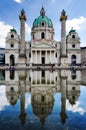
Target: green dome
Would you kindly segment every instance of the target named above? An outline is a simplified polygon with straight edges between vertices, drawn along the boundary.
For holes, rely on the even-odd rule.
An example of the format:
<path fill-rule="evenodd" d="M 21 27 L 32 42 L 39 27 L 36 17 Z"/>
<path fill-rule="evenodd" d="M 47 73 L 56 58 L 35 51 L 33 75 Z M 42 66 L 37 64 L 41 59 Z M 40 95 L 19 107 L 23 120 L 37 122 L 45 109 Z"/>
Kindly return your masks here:
<path fill-rule="evenodd" d="M 46 16 L 45 15 L 45 11 L 43 7 L 42 8 L 40 12 L 40 16 L 35 19 L 33 23 L 33 29 L 35 27 L 39 27 L 43 26 L 48 27 L 53 27 L 53 25 L 51 19 L 50 19 Z"/>

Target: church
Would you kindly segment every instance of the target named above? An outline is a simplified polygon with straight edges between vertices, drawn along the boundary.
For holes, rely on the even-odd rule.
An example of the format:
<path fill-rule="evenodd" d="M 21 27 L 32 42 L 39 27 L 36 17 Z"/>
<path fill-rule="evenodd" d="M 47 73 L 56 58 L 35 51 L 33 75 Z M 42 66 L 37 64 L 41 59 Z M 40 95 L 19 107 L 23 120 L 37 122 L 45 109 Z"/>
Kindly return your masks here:
<path fill-rule="evenodd" d="M 14 28 L 10 30 L 10 31 L 7 35 L 6 39 L 5 58 L 5 64 L 7 64 L 10 66 L 27 66 L 32 65 L 30 66 L 37 65 L 46 65 L 46 66 L 50 64 L 60 65 L 65 64 L 73 64 L 73 65 L 82 63 L 81 62 L 81 56 L 80 43 L 80 39 L 76 30 L 72 29 L 69 32 L 67 36 L 66 33 L 66 25 L 67 17 L 66 13 L 64 9 L 62 10 L 60 18 L 61 26 L 61 41 L 59 42 L 54 39 L 54 34 L 55 34 L 52 20 L 47 16 L 46 16 L 44 7 L 42 6 L 41 10 L 40 11 L 40 15 L 35 19 L 34 19 L 31 30 L 31 39 L 28 43 L 25 39 L 25 27 L 26 17 L 24 9 L 22 9 L 19 16 L 20 22 L 20 35 L 18 35 L 16 30 Z"/>

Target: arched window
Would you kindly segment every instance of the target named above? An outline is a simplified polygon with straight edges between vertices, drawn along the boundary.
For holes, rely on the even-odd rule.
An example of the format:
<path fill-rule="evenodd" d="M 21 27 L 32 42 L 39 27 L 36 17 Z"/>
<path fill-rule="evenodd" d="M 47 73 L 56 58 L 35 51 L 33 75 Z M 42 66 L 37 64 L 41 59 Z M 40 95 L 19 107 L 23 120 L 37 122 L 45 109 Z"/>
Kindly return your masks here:
<path fill-rule="evenodd" d="M 72 38 L 75 38 L 75 35 L 72 35 Z"/>
<path fill-rule="evenodd" d="M 35 39 L 34 34 L 32 35 L 33 37 L 33 41 Z"/>
<path fill-rule="evenodd" d="M 14 91 L 14 88 L 12 87 L 9 89 L 12 91 Z"/>
<path fill-rule="evenodd" d="M 71 64 L 74 65 L 76 64 L 76 55 L 72 55 L 71 58 Z"/>
<path fill-rule="evenodd" d="M 45 33 L 43 31 L 41 34 L 41 39 L 44 39 L 45 37 Z"/>
<path fill-rule="evenodd" d="M 14 38 L 14 36 L 15 35 L 11 34 L 11 38 Z"/>
<path fill-rule="evenodd" d="M 44 26 L 44 22 L 42 22 L 42 26 Z"/>
<path fill-rule="evenodd" d="M 41 101 L 44 102 L 45 98 L 42 94 L 41 97 Z"/>
<path fill-rule="evenodd" d="M 15 59 L 14 55 L 10 55 L 10 66 L 14 66 L 15 64 Z"/>
<path fill-rule="evenodd" d="M 76 78 L 76 72 L 77 71 L 73 70 L 71 72 L 71 77 L 74 81 Z M 73 89 L 74 91 L 74 88 Z"/>
<path fill-rule="evenodd" d="M 57 56 L 57 51 L 55 54 L 56 58 Z"/>
<path fill-rule="evenodd" d="M 11 69 L 10 74 L 10 79 L 13 80 L 14 80 L 15 76 L 15 71 L 12 71 Z M 12 88 L 11 89 L 12 91 Z"/>

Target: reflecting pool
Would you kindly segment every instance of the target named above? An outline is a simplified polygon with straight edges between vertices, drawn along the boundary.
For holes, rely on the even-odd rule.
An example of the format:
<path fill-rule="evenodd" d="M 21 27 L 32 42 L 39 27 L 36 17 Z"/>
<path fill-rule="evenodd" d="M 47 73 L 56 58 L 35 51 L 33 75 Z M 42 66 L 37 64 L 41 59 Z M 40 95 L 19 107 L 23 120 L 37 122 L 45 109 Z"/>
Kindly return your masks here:
<path fill-rule="evenodd" d="M 0 130 L 86 130 L 86 71 L 77 71 L 73 70 L 69 71 L 67 70 L 47 71 L 36 71 L 26 70 L 28 71 L 22 70 L 16 71 L 10 70 L 12 71 L 0 71 Z"/>

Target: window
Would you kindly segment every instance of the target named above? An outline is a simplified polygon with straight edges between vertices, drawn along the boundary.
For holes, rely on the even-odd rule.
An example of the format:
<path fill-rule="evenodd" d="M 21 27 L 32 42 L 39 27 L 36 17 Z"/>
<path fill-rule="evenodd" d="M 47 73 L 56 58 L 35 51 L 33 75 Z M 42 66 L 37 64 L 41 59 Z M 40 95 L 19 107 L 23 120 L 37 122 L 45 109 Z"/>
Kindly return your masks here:
<path fill-rule="evenodd" d="M 31 81 L 31 77 L 29 77 L 29 81 Z"/>
<path fill-rule="evenodd" d="M 15 35 L 11 34 L 11 38 L 14 38 L 14 36 Z"/>
<path fill-rule="evenodd" d="M 75 48 L 75 44 L 72 44 L 72 48 Z"/>
<path fill-rule="evenodd" d="M 12 91 L 14 91 L 14 88 L 12 87 L 9 89 Z"/>
<path fill-rule="evenodd" d="M 75 87 L 72 87 L 72 90 L 75 90 Z"/>
<path fill-rule="evenodd" d="M 45 98 L 42 94 L 41 97 L 41 101 L 44 102 Z"/>
<path fill-rule="evenodd" d="M 31 48 L 31 43 L 30 46 Z"/>
<path fill-rule="evenodd" d="M 34 39 L 34 33 L 33 35 L 33 41 Z"/>
<path fill-rule="evenodd" d="M 73 95 L 72 98 L 73 99 L 75 100 L 75 95 Z"/>
<path fill-rule="evenodd" d="M 11 44 L 11 48 L 14 47 L 14 44 Z"/>
<path fill-rule="evenodd" d="M 55 54 L 56 58 L 57 56 L 57 51 Z"/>
<path fill-rule="evenodd" d="M 56 83 L 57 81 L 57 76 L 56 78 Z"/>
<path fill-rule="evenodd" d="M 11 100 L 15 99 L 13 98 L 15 97 L 11 97 Z"/>
<path fill-rule="evenodd" d="M 57 49 L 57 44 L 55 46 Z"/>
<path fill-rule="evenodd" d="M 51 39 L 53 40 L 53 35 L 51 35 Z"/>
<path fill-rule="evenodd" d="M 29 57 L 31 57 L 31 53 L 29 53 Z"/>
<path fill-rule="evenodd" d="M 72 38 L 75 38 L 75 35 L 72 35 Z"/>
<path fill-rule="evenodd" d="M 45 71 L 42 71 L 42 77 L 45 77 Z"/>
<path fill-rule="evenodd" d="M 41 34 L 41 39 L 44 39 L 45 37 L 45 35 L 43 31 Z"/>
<path fill-rule="evenodd" d="M 42 22 L 42 26 L 44 26 L 44 22 Z"/>
<path fill-rule="evenodd" d="M 71 64 L 74 65 L 76 64 L 76 55 L 72 55 L 71 58 Z"/>

